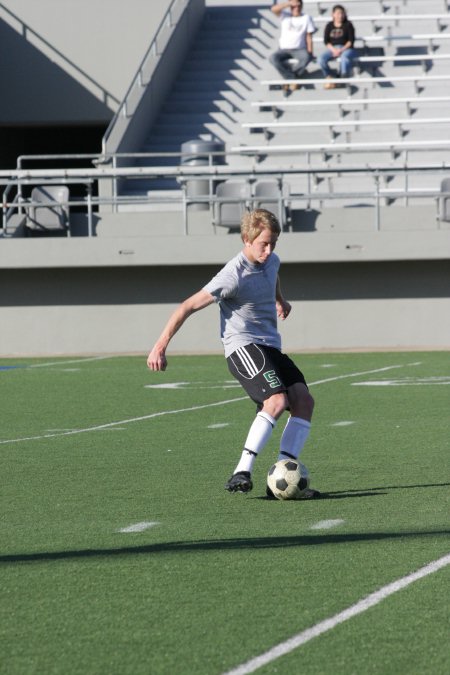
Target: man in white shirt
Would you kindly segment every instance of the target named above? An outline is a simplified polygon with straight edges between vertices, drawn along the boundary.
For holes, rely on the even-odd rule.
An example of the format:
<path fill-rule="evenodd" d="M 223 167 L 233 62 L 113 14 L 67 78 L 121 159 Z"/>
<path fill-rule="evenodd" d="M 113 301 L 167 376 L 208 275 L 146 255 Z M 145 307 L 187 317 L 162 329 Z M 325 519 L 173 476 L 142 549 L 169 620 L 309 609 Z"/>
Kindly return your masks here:
<path fill-rule="evenodd" d="M 286 2 L 278 3 L 271 7 L 272 12 L 281 19 L 281 31 L 279 41 L 279 49 L 270 56 L 270 61 L 284 79 L 291 79 L 300 77 L 313 57 L 313 44 L 312 37 L 316 29 L 311 16 L 302 13 L 302 0 L 290 0 Z M 290 59 L 295 59 L 298 63 L 293 68 L 286 62 Z M 299 87 L 294 83 L 290 88 L 294 90 Z M 285 85 L 283 88 L 285 92 L 289 91 L 289 86 Z"/>

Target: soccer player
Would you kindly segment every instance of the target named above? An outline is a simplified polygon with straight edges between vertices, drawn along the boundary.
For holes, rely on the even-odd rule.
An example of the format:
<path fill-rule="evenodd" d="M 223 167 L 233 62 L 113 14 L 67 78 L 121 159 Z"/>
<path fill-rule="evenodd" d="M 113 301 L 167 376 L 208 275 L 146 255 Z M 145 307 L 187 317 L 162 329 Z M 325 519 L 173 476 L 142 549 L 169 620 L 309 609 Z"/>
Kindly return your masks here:
<path fill-rule="evenodd" d="M 161 371 L 167 368 L 166 350 L 171 339 L 191 314 L 217 302 L 220 308 L 221 336 L 229 369 L 257 406 L 257 414 L 250 427 L 240 459 L 225 487 L 230 492 L 249 492 L 253 486 L 251 475 L 255 459 L 267 443 L 278 420 L 286 409 L 290 413 L 280 441 L 279 459 L 297 459 L 309 435 L 314 403 L 302 373 L 291 359 L 281 352 L 281 339 L 277 329 L 277 316 L 282 320 L 289 316 L 292 307 L 282 294 L 279 276 L 280 258 L 273 252 L 282 229 L 275 215 L 262 208 L 243 214 L 241 225 L 242 250 L 232 259 L 199 291 L 185 300 L 176 308 L 148 356 L 147 365 L 152 371 Z M 308 488 L 303 498 L 316 498 L 321 495 L 318 491 Z M 273 496 L 268 487 L 267 497 Z"/>

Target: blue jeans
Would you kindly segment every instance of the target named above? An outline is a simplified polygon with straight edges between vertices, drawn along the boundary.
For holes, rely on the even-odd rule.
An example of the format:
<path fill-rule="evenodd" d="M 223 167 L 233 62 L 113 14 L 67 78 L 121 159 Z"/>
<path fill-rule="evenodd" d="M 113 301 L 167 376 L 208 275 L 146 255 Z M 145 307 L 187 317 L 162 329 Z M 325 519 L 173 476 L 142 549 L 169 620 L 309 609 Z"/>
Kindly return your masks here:
<path fill-rule="evenodd" d="M 350 77 L 352 73 L 353 62 L 356 56 L 356 50 L 352 48 L 348 48 L 340 56 L 340 77 Z M 329 49 L 327 47 L 326 51 L 321 54 L 318 60 L 321 69 L 325 77 L 333 76 L 333 72 L 329 66 L 329 61 L 335 58 Z M 340 44 L 335 46 L 339 48 Z"/>
<path fill-rule="evenodd" d="M 275 53 L 271 54 L 270 61 L 284 79 L 293 79 L 293 77 L 299 77 L 304 71 L 312 59 L 312 55 L 305 49 L 278 49 Z M 296 59 L 298 62 L 293 69 L 287 62 L 290 59 Z"/>

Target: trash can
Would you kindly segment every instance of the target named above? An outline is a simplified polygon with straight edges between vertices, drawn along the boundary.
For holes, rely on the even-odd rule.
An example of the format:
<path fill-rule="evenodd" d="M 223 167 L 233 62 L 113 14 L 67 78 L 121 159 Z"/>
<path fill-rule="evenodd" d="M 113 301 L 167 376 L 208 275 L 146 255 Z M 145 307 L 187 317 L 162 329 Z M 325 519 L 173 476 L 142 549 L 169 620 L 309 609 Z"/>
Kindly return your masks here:
<path fill-rule="evenodd" d="M 211 157 L 211 152 L 225 152 L 225 144 L 218 139 L 212 137 L 209 140 L 197 139 L 186 141 L 181 146 L 182 157 L 181 164 L 185 166 L 197 166 L 222 165 L 226 163 L 224 155 Z M 220 181 L 213 179 L 206 179 L 189 178 L 186 182 L 186 193 L 189 198 L 213 196 L 217 185 Z M 190 203 L 188 207 L 192 210 L 209 210 L 209 202 L 205 201 L 204 202 Z"/>

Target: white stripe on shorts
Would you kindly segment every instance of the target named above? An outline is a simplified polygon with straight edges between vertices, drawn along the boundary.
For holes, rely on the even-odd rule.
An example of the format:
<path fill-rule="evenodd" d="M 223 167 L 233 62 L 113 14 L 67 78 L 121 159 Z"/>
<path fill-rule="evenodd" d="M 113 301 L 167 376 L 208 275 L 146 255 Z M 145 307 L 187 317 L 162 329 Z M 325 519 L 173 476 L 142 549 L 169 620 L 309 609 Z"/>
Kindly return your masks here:
<path fill-rule="evenodd" d="M 243 364 L 246 368 L 249 375 L 252 377 L 256 376 L 259 372 L 257 366 L 245 347 L 240 347 L 236 351 Z"/>

